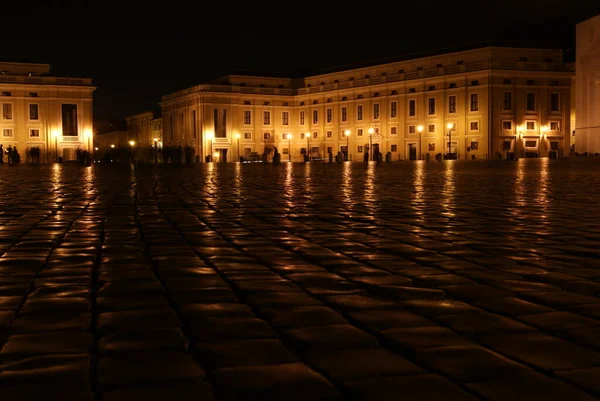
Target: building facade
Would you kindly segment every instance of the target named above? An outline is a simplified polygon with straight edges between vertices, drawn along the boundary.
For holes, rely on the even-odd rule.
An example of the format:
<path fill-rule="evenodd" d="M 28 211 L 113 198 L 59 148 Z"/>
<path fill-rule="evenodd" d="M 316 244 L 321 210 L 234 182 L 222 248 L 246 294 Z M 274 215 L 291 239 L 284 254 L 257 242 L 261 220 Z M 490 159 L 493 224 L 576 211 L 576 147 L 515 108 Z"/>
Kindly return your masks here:
<path fill-rule="evenodd" d="M 577 111 L 576 126 L 575 148 L 578 153 L 587 153 L 592 155 L 600 153 L 600 14 L 577 25 L 576 30 L 576 47 L 577 51 L 576 60 L 576 107 Z"/>
<path fill-rule="evenodd" d="M 159 112 L 153 111 L 150 111 L 126 117 L 128 137 L 128 141 L 134 141 L 134 145 L 136 149 L 136 154 L 139 160 L 152 161 L 156 154 L 157 150 L 162 149 L 163 142 L 162 133 L 162 119 Z"/>
<path fill-rule="evenodd" d="M 440 157 L 467 159 L 556 156 L 567 155 L 570 147 L 572 66 L 564 63 L 561 50 L 551 50 L 489 47 L 388 63 L 299 78 L 283 78 L 230 75 L 162 97 L 163 139 L 165 146 L 193 146 L 204 161 L 211 154 L 215 161 L 235 161 L 240 157 L 272 152 L 277 146 L 284 160 L 300 161 L 308 151 L 311 158 L 322 159 L 341 151 L 351 160 L 363 160 L 365 152 L 391 154 L 392 160 L 412 160 Z"/>
<path fill-rule="evenodd" d="M 95 89 L 92 85 L 91 79 L 54 77 L 50 76 L 50 66 L 46 64 L 0 62 L 0 100 L 2 111 L 0 122 L 0 142 L 5 149 L 16 146 L 21 155 L 21 162 L 28 161 L 27 155 L 32 148 L 40 148 L 40 163 L 47 163 L 56 160 L 59 156 L 66 160 L 75 160 L 77 148 L 93 152 L 92 95 Z"/>

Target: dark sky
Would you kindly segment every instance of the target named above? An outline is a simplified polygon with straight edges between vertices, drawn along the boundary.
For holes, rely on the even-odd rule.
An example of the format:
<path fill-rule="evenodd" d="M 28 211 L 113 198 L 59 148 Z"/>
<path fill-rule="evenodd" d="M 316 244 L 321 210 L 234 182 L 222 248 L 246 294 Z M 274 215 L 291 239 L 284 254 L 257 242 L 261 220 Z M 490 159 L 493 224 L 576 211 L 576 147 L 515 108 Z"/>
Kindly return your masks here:
<path fill-rule="evenodd" d="M 559 48 L 574 48 L 574 24 L 600 13 L 600 1 L 571 0 L 435 1 L 364 2 L 360 7 L 351 2 L 323 1 L 270 2 L 256 0 L 239 4 L 241 0 L 213 2 L 145 1 L 98 2 L 52 1 L 14 1 L 7 11 L 12 18 L 4 18 L 0 53 L 3 60 L 20 60 L 49 63 L 55 76 L 92 77 L 95 87 L 95 115 L 96 119 L 117 118 L 158 107 L 161 95 L 201 83 L 210 78 L 238 70 L 283 72 L 302 69 L 318 69 L 460 45 L 502 40 L 515 41 L 520 45 Z"/>

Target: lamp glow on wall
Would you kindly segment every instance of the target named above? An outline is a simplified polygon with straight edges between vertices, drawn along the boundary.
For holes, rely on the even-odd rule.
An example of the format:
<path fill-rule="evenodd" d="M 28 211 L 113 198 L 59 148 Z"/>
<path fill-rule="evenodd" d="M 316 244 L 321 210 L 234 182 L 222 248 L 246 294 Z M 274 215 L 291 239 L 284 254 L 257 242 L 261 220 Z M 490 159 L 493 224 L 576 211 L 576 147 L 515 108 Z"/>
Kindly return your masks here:
<path fill-rule="evenodd" d="M 56 129 L 54 130 L 52 130 L 52 135 L 55 139 L 55 158 L 57 162 L 58 160 L 58 138 L 60 135 L 60 131 Z"/>
<path fill-rule="evenodd" d="M 209 131 L 205 133 L 205 138 L 209 140 L 210 140 L 210 153 L 208 154 L 212 155 L 213 153 L 213 143 L 214 133 Z"/>
<path fill-rule="evenodd" d="M 88 144 L 88 150 L 91 154 L 92 146 L 91 141 L 92 135 L 92 131 L 89 129 L 85 129 L 84 132 L 84 136 L 87 140 Z"/>
<path fill-rule="evenodd" d="M 346 154 L 346 161 L 348 161 L 350 160 L 349 155 L 350 157 L 349 150 L 349 137 L 351 133 L 352 132 L 348 129 L 347 128 L 344 132 L 344 136 L 345 135 L 347 139 Z"/>
<path fill-rule="evenodd" d="M 545 138 L 548 130 L 548 127 L 546 126 L 541 126 L 540 131 L 541 129 L 542 138 Z"/>

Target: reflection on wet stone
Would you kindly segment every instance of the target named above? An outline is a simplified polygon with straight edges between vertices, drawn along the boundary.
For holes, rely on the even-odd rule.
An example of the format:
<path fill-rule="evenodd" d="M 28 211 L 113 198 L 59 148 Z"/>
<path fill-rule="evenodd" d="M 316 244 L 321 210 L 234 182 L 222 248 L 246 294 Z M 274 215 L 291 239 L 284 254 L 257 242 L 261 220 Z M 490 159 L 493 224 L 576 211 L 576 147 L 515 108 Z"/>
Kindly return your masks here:
<path fill-rule="evenodd" d="M 589 159 L 523 160 L 514 163 L 478 161 L 469 162 L 364 164 L 202 165 L 76 166 L 67 164 L 0 169 L 0 180 L 8 189 L 0 200 L 0 398 L 26 400 L 56 399 L 67 400 L 379 400 L 404 398 L 414 400 L 596 399 L 600 394 L 596 378 L 600 367 L 600 244 L 599 213 L 594 202 L 600 195 L 600 165 Z M 576 176 L 586 175 L 586 188 L 579 186 Z"/>

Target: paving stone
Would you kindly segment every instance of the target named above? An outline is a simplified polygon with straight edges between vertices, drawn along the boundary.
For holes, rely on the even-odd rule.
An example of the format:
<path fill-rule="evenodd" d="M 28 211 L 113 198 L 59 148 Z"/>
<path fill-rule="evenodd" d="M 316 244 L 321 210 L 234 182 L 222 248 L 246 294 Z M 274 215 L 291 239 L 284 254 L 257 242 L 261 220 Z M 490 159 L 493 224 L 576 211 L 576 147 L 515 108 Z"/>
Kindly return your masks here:
<path fill-rule="evenodd" d="M 219 369 L 215 374 L 218 394 L 223 401 L 244 400 L 278 401 L 284 399 L 290 401 L 302 401 L 306 400 L 323 401 L 342 400 L 341 395 L 324 377 L 300 363 L 291 363 L 278 365 L 260 366 L 251 366 Z"/>
<path fill-rule="evenodd" d="M 23 304 L 20 314 L 25 315 L 30 315 L 67 313 L 71 314 L 80 313 L 87 313 L 90 309 L 90 303 L 86 298 L 74 297 L 57 297 L 55 298 L 51 298 L 28 300 Z"/>
<path fill-rule="evenodd" d="M 317 349 L 323 350 L 342 349 L 361 347 L 366 348 L 378 345 L 376 338 L 364 332 L 349 324 L 331 324 L 333 325 L 308 326 L 293 328 L 284 331 L 283 334 L 289 343 L 297 347 L 313 351 Z"/>
<path fill-rule="evenodd" d="M 242 340 L 275 338 L 276 334 L 272 327 L 263 320 L 255 318 L 231 317 L 212 317 L 201 321 L 192 321 L 190 324 L 190 330 L 196 341 L 213 341 Z"/>
<path fill-rule="evenodd" d="M 522 295 L 527 299 L 533 302 L 539 303 L 558 309 L 567 309 L 577 307 L 580 305 L 591 304 L 600 304 L 600 298 L 591 297 L 570 292 L 563 291 L 552 292 L 548 291 L 546 292 L 532 292 Z"/>
<path fill-rule="evenodd" d="M 170 291 L 168 295 L 173 303 L 183 305 L 183 304 L 206 303 L 236 303 L 238 300 L 234 293 L 229 288 L 223 287 L 210 287 L 208 288 L 204 288 Z"/>
<path fill-rule="evenodd" d="M 161 383 L 153 383 L 151 387 L 139 387 L 129 388 L 105 392 L 102 396 L 102 401 L 130 401 L 134 400 L 155 401 L 173 400 L 182 401 L 216 401 L 213 395 L 213 388 L 205 381 L 191 381 L 188 383 L 177 383 L 170 386 L 169 385 L 158 387 Z"/>
<path fill-rule="evenodd" d="M 429 326 L 427 327 L 395 328 L 382 331 L 382 334 L 391 345 L 405 352 L 412 354 L 424 349 L 448 346 L 460 346 L 473 344 L 469 339 L 456 333 L 449 329 L 437 326 Z"/>
<path fill-rule="evenodd" d="M 488 298 L 473 302 L 474 306 L 489 310 L 493 312 L 512 316 L 543 313 L 554 311 L 551 308 L 530 302 L 514 297 L 507 297 L 503 298 Z"/>
<path fill-rule="evenodd" d="M 287 328 L 291 327 L 324 325 L 337 324 L 343 324 L 348 322 L 341 315 L 328 307 L 314 306 L 304 306 L 290 309 L 261 309 L 259 314 L 264 318 L 274 327 L 279 328 Z"/>
<path fill-rule="evenodd" d="M 150 352 L 157 350 L 166 350 L 176 352 L 185 352 L 188 348 L 188 341 L 179 328 L 173 328 L 126 332 L 108 335 L 100 339 L 98 343 L 98 352 L 104 354 L 110 354 L 128 351 L 138 351 L 147 350 Z"/>
<path fill-rule="evenodd" d="M 495 334 L 521 332 L 536 331 L 533 327 L 524 324 L 512 319 L 496 314 L 484 312 L 475 312 L 462 314 L 437 316 L 436 321 L 466 336 L 478 336 L 488 334 Z"/>
<path fill-rule="evenodd" d="M 323 303 L 310 295 L 303 293 L 285 293 L 269 292 L 267 293 L 259 293 L 250 295 L 246 298 L 247 302 L 259 308 L 273 308 L 271 307 L 285 308 L 303 306 L 323 306 Z"/>
<path fill-rule="evenodd" d="M 369 296 L 353 295 L 339 295 L 337 296 L 331 296 L 323 297 L 323 300 L 337 309 L 348 312 L 349 311 L 377 309 L 401 309 L 400 305 L 394 302 Z"/>
<path fill-rule="evenodd" d="M 59 381 L 63 377 L 70 379 L 83 378 L 87 380 L 89 373 L 90 360 L 88 355 L 82 354 L 72 354 L 70 355 L 53 355 L 33 356 L 0 365 L 0 380 L 6 384 L 17 384 L 21 382 L 27 382 L 30 384 L 36 380 L 40 379 L 44 380 L 52 378 Z"/>
<path fill-rule="evenodd" d="M 11 325 L 10 330 L 10 334 L 59 331 L 77 331 L 82 332 L 88 330 L 91 320 L 91 313 L 62 313 L 60 314 L 49 314 L 43 315 L 39 314 L 26 316 L 18 316 Z"/>
<path fill-rule="evenodd" d="M 538 327 L 543 330 L 559 333 L 582 328 L 600 327 L 600 320 L 583 317 L 570 312 L 549 312 L 547 313 L 535 314 L 518 317 L 518 319 L 532 326 Z"/>
<path fill-rule="evenodd" d="M 97 323 L 97 329 L 100 334 L 104 335 L 110 333 L 119 333 L 131 331 L 140 331 L 146 329 L 179 327 L 180 323 L 176 314 L 171 308 L 164 308 L 160 309 L 140 310 L 129 311 L 107 312 L 98 314 Z"/>
<path fill-rule="evenodd" d="M 401 303 L 405 307 L 421 315 L 428 317 L 434 317 L 444 315 L 450 315 L 476 312 L 481 310 L 461 301 L 451 300 L 409 300 Z"/>
<path fill-rule="evenodd" d="M 600 373 L 600 367 L 594 367 L 596 368 L 580 369 L 558 372 L 556 372 L 556 376 L 569 382 L 573 383 L 590 392 L 597 397 L 600 397 L 600 383 L 598 380 Z M 566 397 L 567 393 L 562 399 L 580 399 L 573 396 Z M 583 395 L 577 395 L 584 399 Z M 590 400 L 594 398 L 588 397 Z M 572 387 L 568 388 L 572 390 Z"/>
<path fill-rule="evenodd" d="M 24 401 L 28 400 L 49 401 L 93 401 L 93 395 L 86 380 L 79 377 L 70 377 L 58 380 L 55 376 L 46 378 L 37 378 L 34 380 L 30 379 L 25 383 L 15 384 L 13 378 L 6 380 L 0 379 L 0 398 L 4 400 L 17 400 Z"/>
<path fill-rule="evenodd" d="M 438 288 L 460 300 L 467 301 L 478 300 L 487 298 L 504 297 L 512 296 L 513 294 L 507 291 L 501 290 L 488 285 L 480 284 L 458 284 L 454 285 L 442 286 Z"/>
<path fill-rule="evenodd" d="M 162 295 L 147 296 L 141 295 L 143 296 L 115 297 L 116 296 L 100 297 L 96 298 L 96 307 L 99 312 L 111 312 L 146 309 L 161 309 L 169 307 L 168 300 Z"/>
<path fill-rule="evenodd" d="M 93 343 L 93 337 L 91 333 L 77 332 L 50 332 L 46 333 L 40 333 L 13 335 L 9 336 L 6 342 L 0 352 L 0 359 L 11 358 L 26 355 L 53 354 L 84 354 L 91 350 Z"/>
<path fill-rule="evenodd" d="M 230 367 L 269 365 L 297 362 L 297 358 L 277 339 L 255 339 L 251 340 L 231 341 L 207 343 L 199 342 L 195 344 L 195 352 L 201 361 L 212 369 L 218 369 Z"/>
<path fill-rule="evenodd" d="M 403 310 L 369 310 L 365 311 L 356 311 L 349 314 L 350 320 L 371 330 L 379 331 L 392 328 L 402 328 L 417 327 L 436 326 L 434 322 L 409 311 Z"/>

